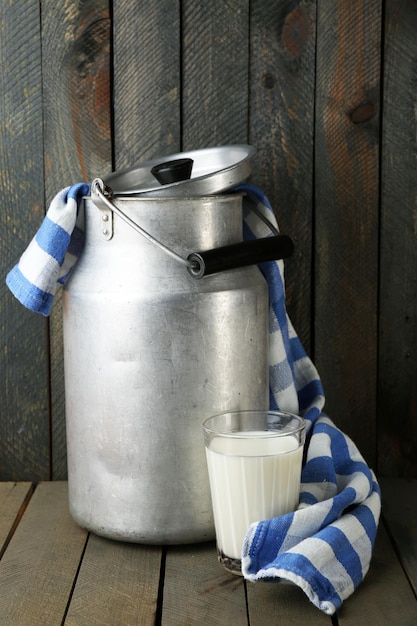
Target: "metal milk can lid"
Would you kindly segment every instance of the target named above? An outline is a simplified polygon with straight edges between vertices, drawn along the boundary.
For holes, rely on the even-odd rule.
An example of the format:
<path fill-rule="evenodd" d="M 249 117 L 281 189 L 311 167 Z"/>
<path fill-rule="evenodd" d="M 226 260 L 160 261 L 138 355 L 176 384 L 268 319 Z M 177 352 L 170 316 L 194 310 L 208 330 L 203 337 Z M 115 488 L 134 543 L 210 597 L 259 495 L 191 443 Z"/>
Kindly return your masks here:
<path fill-rule="evenodd" d="M 230 189 L 247 179 L 251 171 L 250 159 L 256 151 L 251 145 L 228 145 L 178 153 L 148 161 L 136 166 L 114 172 L 105 178 L 103 182 L 112 192 L 116 196 L 133 196 L 142 194 L 154 197 L 191 197 L 217 194 Z"/>

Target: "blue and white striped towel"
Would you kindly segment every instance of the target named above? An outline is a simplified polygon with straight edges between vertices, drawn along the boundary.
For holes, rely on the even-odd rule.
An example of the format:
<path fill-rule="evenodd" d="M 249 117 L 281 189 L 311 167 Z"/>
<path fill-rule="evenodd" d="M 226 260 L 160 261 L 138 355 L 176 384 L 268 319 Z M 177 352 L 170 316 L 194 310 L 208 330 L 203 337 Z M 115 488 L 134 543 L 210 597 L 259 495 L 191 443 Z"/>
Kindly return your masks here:
<path fill-rule="evenodd" d="M 64 284 L 83 247 L 83 217 L 79 210 L 81 198 L 90 193 L 90 184 L 80 183 L 61 190 L 53 199 L 46 215 L 38 231 L 21 257 L 19 262 L 8 274 L 6 278 L 6 284 L 18 300 L 27 308 L 35 312 L 48 316 L 51 311 L 54 297 L 58 286 Z"/>
<path fill-rule="evenodd" d="M 302 415 L 306 419 L 307 438 L 306 442 L 307 456 L 302 472 L 302 482 L 299 507 L 296 512 L 273 519 L 254 523 L 247 532 L 242 551 L 242 566 L 244 577 L 251 581 L 285 579 L 299 585 L 314 604 L 327 614 L 333 614 L 358 586 L 368 571 L 379 519 L 381 503 L 377 481 L 352 441 L 337 428 L 323 412 L 324 394 L 317 370 L 305 352 L 286 312 L 283 270 L 283 261 L 263 263 L 260 267 L 269 285 L 270 303 L 270 406 Z M 82 218 L 78 210 L 81 197 L 89 193 L 90 187 L 82 183 L 63 190 L 56 195 L 38 232 L 16 266 L 9 272 L 6 281 L 13 294 L 30 310 L 49 316 L 57 286 L 64 283 L 81 251 L 83 239 Z M 268 198 L 252 185 L 243 185 L 238 188 L 245 191 L 244 234 L 246 239 L 268 236 L 270 230 L 249 208 L 252 202 L 272 222 L 277 225 Z"/>
<path fill-rule="evenodd" d="M 335 426 L 323 412 L 324 394 L 317 370 L 305 352 L 286 312 L 283 261 L 262 264 L 260 268 L 268 282 L 270 299 L 270 406 L 302 415 L 306 421 L 306 462 L 302 470 L 300 502 L 297 512 L 252 524 L 246 536 L 242 550 L 242 570 L 245 578 L 251 581 L 284 579 L 297 584 L 317 607 L 327 614 L 333 614 L 361 583 L 369 568 L 381 510 L 380 490 L 374 474 L 367 465 L 353 442 Z M 257 206 L 275 225 L 273 212 L 268 200 L 259 190 L 249 185 L 243 185 L 249 201 L 258 202 Z M 267 236 L 268 228 L 246 210 L 244 229 L 245 239 Z"/>

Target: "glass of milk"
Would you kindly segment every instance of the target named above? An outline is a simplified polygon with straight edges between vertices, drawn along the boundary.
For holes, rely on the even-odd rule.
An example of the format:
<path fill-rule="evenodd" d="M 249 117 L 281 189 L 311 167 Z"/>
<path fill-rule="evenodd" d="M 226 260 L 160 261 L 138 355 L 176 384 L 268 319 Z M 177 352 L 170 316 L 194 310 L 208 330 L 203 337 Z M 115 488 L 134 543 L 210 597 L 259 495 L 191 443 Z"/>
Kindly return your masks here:
<path fill-rule="evenodd" d="M 279 516 L 296 509 L 299 502 L 300 482 L 305 431 L 304 418 L 286 412 L 250 410 L 224 413 L 208 418 L 203 425 L 219 562 L 231 573 L 241 574 L 241 552 L 243 540 L 250 525 L 254 522 Z"/>

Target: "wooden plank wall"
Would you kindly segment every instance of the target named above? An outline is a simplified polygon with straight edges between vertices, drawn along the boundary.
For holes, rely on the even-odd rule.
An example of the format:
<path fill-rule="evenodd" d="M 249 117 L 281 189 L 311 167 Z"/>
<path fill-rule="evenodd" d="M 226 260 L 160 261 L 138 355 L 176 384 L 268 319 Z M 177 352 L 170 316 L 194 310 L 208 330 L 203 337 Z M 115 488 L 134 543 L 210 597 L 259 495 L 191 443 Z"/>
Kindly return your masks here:
<path fill-rule="evenodd" d="M 231 143 L 251 143 L 257 147 L 251 179 L 271 197 L 282 230 L 292 235 L 297 249 L 286 265 L 288 313 L 324 381 L 327 414 L 355 441 L 370 464 L 382 475 L 416 477 L 417 468 L 417 174 L 416 170 L 417 104 L 417 4 L 411 0 L 283 0 L 177 1 L 67 0 L 58 4 L 52 0 L 0 0 L 0 216 L 1 276 L 5 276 L 34 234 L 52 197 L 63 186 L 164 154 Z M 0 480 L 62 479 L 66 476 L 61 314 L 59 295 L 50 320 L 25 311 L 0 282 L 1 367 Z"/>

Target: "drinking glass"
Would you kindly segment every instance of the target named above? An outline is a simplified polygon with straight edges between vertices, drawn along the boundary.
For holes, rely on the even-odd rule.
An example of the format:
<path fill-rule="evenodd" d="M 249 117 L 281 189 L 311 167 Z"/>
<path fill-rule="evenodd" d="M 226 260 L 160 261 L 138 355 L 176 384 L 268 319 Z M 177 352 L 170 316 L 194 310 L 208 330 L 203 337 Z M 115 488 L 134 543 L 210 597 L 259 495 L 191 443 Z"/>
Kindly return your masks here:
<path fill-rule="evenodd" d="M 222 413 L 206 419 L 203 426 L 219 562 L 231 573 L 241 574 L 241 552 L 243 540 L 250 526 L 254 522 L 279 516 L 296 509 L 299 501 L 300 482 L 305 431 L 304 419 L 288 412 L 276 411 L 249 410 Z"/>

